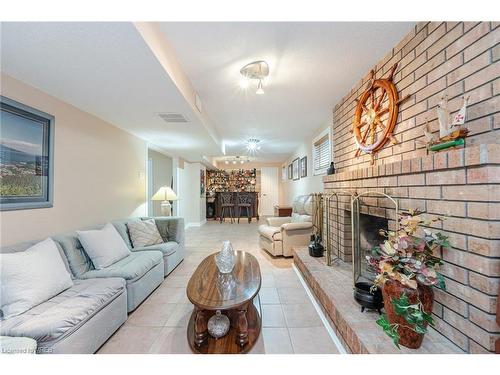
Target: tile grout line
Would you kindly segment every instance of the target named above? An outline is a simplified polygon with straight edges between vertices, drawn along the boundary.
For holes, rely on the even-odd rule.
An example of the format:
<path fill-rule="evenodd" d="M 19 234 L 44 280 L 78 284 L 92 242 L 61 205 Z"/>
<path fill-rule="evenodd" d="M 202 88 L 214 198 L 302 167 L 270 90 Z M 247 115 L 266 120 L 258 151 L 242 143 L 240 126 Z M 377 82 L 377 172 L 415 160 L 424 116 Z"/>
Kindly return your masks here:
<path fill-rule="evenodd" d="M 341 343 L 334 331 L 317 302 L 312 293 L 310 289 L 303 278 L 295 264 L 292 264 L 292 268 L 293 268 L 295 272 L 306 292 L 310 300 L 319 316 L 331 339 L 341 354 L 347 354 L 347 352 Z"/>

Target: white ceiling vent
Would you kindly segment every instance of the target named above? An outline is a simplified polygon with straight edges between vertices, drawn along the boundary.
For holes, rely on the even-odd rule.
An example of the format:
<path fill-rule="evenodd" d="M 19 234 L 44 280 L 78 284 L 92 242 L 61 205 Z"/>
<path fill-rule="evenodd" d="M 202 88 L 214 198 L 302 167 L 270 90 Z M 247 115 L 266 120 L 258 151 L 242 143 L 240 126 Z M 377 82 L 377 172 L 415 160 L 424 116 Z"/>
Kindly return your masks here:
<path fill-rule="evenodd" d="M 187 117 L 180 113 L 168 112 L 164 113 L 158 113 L 158 116 L 168 123 L 186 123 L 190 121 Z"/>

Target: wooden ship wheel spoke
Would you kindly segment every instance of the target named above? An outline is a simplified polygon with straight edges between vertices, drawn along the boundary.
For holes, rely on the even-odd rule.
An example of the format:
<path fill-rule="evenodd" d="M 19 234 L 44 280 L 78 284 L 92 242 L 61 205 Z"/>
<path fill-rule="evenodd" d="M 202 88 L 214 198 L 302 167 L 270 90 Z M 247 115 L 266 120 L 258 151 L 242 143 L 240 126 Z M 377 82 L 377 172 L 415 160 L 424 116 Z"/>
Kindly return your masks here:
<path fill-rule="evenodd" d="M 362 122 L 358 125 L 359 130 L 360 129 L 363 128 L 365 126 L 369 124 L 365 121 L 364 121 Z"/>
<path fill-rule="evenodd" d="M 392 79 L 398 64 L 394 64 L 390 70 L 387 78 L 375 79 L 375 74 L 373 70 L 371 73 L 371 79 L 366 89 L 359 99 L 356 107 L 354 121 L 352 130 L 358 149 L 356 152 L 356 157 L 363 152 L 371 155 L 373 164 L 374 160 L 374 154 L 384 146 L 389 139 L 394 144 L 396 141 L 393 131 L 397 121 L 398 109 L 400 103 L 409 98 L 408 96 L 400 100 L 397 91 Z"/>
<path fill-rule="evenodd" d="M 374 107 L 374 108 L 377 112 L 379 110 L 384 98 L 385 98 L 386 94 L 386 91 L 382 91 L 384 92 L 380 95 L 378 100 L 375 106 Z"/>
<path fill-rule="evenodd" d="M 389 108 L 388 107 L 383 109 L 382 109 L 378 111 L 377 112 L 377 116 L 381 117 L 383 114 L 384 116 L 384 114 L 389 112 Z"/>

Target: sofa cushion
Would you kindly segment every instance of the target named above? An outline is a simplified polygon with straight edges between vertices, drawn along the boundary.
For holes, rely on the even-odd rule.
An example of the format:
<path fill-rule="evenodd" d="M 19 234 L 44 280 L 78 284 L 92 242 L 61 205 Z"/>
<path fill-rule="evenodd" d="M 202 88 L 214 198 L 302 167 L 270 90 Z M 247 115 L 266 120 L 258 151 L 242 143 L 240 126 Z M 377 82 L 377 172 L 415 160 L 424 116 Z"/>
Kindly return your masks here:
<path fill-rule="evenodd" d="M 176 242 L 182 246 L 184 246 L 185 238 L 184 219 L 179 217 L 174 217 L 170 216 L 168 217 L 155 217 L 153 218 L 164 241 L 165 242 L 172 241 Z M 148 217 L 143 217 L 142 220 L 148 219 Z"/>
<path fill-rule="evenodd" d="M 275 227 L 264 225 L 260 225 L 259 227 L 259 231 L 260 235 L 272 241 L 276 241 L 274 240 L 281 241 L 282 239 L 281 230 L 279 227 Z"/>
<path fill-rule="evenodd" d="M 299 214 L 303 214 L 304 212 L 304 196 L 302 195 L 298 195 L 294 200 L 292 204 L 292 211 L 295 213 Z"/>
<path fill-rule="evenodd" d="M 163 256 L 168 256 L 176 252 L 179 247 L 179 243 L 172 241 L 168 242 L 154 245 L 141 247 L 137 247 L 132 249 L 134 251 L 161 251 L 163 254 Z"/>
<path fill-rule="evenodd" d="M 91 270 L 81 275 L 82 279 L 96 278 L 119 277 L 124 278 L 128 282 L 140 278 L 156 265 L 162 262 L 163 256 L 160 251 L 138 251 L 130 253 L 131 254 L 108 267 L 100 270 Z"/>
<path fill-rule="evenodd" d="M 48 346 L 69 335 L 76 330 L 95 314 L 107 305 L 125 290 L 125 280 L 118 278 L 75 280 L 74 285 L 60 294 L 18 316 L 0 322 L 0 335 L 30 337 L 36 340 L 39 346 Z"/>
<path fill-rule="evenodd" d="M 0 354 L 35 354 L 37 349 L 37 342 L 31 338 L 25 337 L 20 337 L 0 336 Z"/>
<path fill-rule="evenodd" d="M 292 213 L 291 222 L 292 223 L 299 223 L 308 222 L 312 222 L 312 217 L 309 215 L 301 215 L 296 213 Z"/>
<path fill-rule="evenodd" d="M 132 221 L 126 224 L 129 231 L 130 239 L 134 248 L 155 245 L 163 243 L 163 240 L 153 219 L 138 221 Z"/>
<path fill-rule="evenodd" d="M 312 215 L 313 205 L 313 196 L 311 195 L 306 195 L 304 201 L 303 209 L 303 213 L 301 214 L 308 215 Z"/>
<path fill-rule="evenodd" d="M 41 241 L 37 240 L 33 240 L 31 241 L 23 242 L 11 245 L 0 247 L 0 253 L 13 253 L 25 251 L 29 248 Z M 60 254 L 66 268 L 68 272 L 73 277 L 68 261 L 64 252 L 60 244 L 56 241 L 54 241 Z"/>
<path fill-rule="evenodd" d="M 0 254 L 0 319 L 5 319 L 22 313 L 62 292 L 74 284 L 66 267 L 56 244 L 52 239 L 48 238 L 46 240 L 39 242 L 22 252 Z"/>
<path fill-rule="evenodd" d="M 142 220 L 139 218 L 128 218 L 126 219 L 113 221 L 112 223 L 115 227 L 129 248 L 130 250 L 133 246 L 132 243 L 130 239 L 130 235 L 129 230 L 127 224 L 131 222 L 137 222 Z"/>
<path fill-rule="evenodd" d="M 312 203 L 313 199 L 311 195 L 299 195 L 294 199 L 293 204 L 293 212 L 302 215 L 312 215 Z"/>
<path fill-rule="evenodd" d="M 122 237 L 111 223 L 107 223 L 102 229 L 94 230 L 77 231 L 78 237 L 85 251 L 91 259 L 95 269 L 102 269 L 107 267 L 124 258 L 130 254 L 130 250 Z"/>
<path fill-rule="evenodd" d="M 86 273 L 90 270 L 95 269 L 90 258 L 85 251 L 75 232 L 71 232 L 73 233 L 64 234 L 51 237 L 60 245 L 63 250 L 71 271 L 76 278 L 80 278 L 82 274 Z M 102 226 L 97 227 L 102 229 Z"/>

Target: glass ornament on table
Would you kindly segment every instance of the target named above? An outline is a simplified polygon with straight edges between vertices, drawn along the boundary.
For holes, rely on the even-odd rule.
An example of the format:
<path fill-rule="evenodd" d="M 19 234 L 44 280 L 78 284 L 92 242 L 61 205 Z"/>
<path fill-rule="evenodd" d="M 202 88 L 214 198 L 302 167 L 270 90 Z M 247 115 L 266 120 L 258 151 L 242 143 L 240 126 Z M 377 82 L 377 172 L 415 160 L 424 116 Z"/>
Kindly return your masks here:
<path fill-rule="evenodd" d="M 222 314 L 220 310 L 217 310 L 215 314 L 208 320 L 207 327 L 209 334 L 213 337 L 217 339 L 222 337 L 226 335 L 229 330 L 230 326 L 230 320 L 226 315 Z"/>
<path fill-rule="evenodd" d="M 237 290 L 238 284 L 233 274 L 231 273 L 218 273 L 216 281 L 216 287 L 219 293 L 219 295 L 222 300 L 229 300 L 235 298 Z"/>
<path fill-rule="evenodd" d="M 235 253 L 232 246 L 231 242 L 226 240 L 223 243 L 221 251 L 215 255 L 215 262 L 220 273 L 226 274 L 231 273 L 234 267 L 235 263 Z"/>

